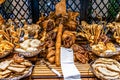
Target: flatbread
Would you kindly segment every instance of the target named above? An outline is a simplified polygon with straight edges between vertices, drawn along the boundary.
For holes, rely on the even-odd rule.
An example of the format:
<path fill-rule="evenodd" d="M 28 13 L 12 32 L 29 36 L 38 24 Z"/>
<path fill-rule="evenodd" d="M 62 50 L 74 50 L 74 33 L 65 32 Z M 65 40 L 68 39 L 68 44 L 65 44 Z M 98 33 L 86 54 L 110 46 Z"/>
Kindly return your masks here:
<path fill-rule="evenodd" d="M 26 66 L 18 64 L 10 64 L 10 67 L 22 68 L 25 68 Z"/>
<path fill-rule="evenodd" d="M 12 72 L 9 70 L 4 70 L 6 71 L 1 71 L 0 74 L 1 75 L 3 76 L 7 74 L 10 74 Z"/>
<path fill-rule="evenodd" d="M 106 65 L 107 68 L 112 71 L 119 72 L 120 72 L 120 69 L 118 68 L 119 67 L 113 64 L 111 65 Z"/>
<path fill-rule="evenodd" d="M 115 72 L 109 70 L 104 67 L 97 67 L 98 71 L 103 74 L 103 75 L 112 77 L 115 76 L 119 75 L 119 73 Z"/>
<path fill-rule="evenodd" d="M 0 70 L 5 70 L 10 64 L 11 62 L 12 64 L 12 60 L 8 61 L 4 61 L 0 63 Z"/>
<path fill-rule="evenodd" d="M 32 64 L 30 62 L 26 61 L 19 63 L 26 66 L 32 66 Z"/>
<path fill-rule="evenodd" d="M 14 72 L 20 73 L 24 71 L 26 68 L 22 68 L 12 67 L 8 67 L 8 69 Z"/>

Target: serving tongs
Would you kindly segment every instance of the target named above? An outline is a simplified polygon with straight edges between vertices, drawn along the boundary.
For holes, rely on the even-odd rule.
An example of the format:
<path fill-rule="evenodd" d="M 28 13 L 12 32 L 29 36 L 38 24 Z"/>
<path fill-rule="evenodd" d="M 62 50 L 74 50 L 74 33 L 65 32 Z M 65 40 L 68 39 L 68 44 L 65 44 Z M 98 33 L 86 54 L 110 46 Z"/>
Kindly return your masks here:
<path fill-rule="evenodd" d="M 46 61 L 42 59 L 42 60 L 39 62 L 43 64 L 48 68 L 59 77 L 62 77 L 61 73 L 59 72 L 55 69 L 50 66 Z"/>

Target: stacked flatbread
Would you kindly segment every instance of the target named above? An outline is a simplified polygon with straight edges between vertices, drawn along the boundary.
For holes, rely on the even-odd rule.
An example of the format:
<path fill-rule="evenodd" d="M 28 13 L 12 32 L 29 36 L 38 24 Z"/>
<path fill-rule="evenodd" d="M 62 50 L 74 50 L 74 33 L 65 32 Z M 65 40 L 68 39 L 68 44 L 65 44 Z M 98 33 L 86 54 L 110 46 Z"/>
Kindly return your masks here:
<path fill-rule="evenodd" d="M 119 79 L 120 80 L 120 63 L 115 60 L 106 58 L 101 58 L 97 59 L 92 65 L 91 64 L 92 70 L 97 77 L 103 80 L 114 80 L 112 79 L 117 80 Z"/>
<path fill-rule="evenodd" d="M 0 79 L 7 78 L 12 78 L 20 76 L 28 73 L 30 68 L 32 65 L 29 61 L 25 60 L 22 61 L 21 59 L 22 62 L 21 62 L 16 61 L 12 59 L 10 60 L 6 60 L 0 63 Z M 20 57 L 19 60 L 20 61 Z"/>

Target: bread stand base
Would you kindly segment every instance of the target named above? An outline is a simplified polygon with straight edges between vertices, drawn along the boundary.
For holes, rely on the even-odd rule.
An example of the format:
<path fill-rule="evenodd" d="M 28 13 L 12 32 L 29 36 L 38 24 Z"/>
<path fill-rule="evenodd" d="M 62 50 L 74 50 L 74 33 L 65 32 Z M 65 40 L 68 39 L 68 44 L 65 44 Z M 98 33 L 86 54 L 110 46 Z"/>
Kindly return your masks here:
<path fill-rule="evenodd" d="M 33 70 L 33 72 L 31 76 L 32 79 L 35 80 L 49 80 L 47 79 L 52 80 L 63 80 L 63 75 L 62 77 L 58 77 L 56 74 L 51 71 L 49 71 L 51 70 L 47 68 L 44 64 L 40 64 L 40 61 L 38 61 L 35 66 Z M 80 72 L 82 80 L 98 80 L 93 74 L 90 70 L 90 68 L 89 64 L 81 64 L 77 62 L 75 62 L 76 67 L 77 67 Z M 54 63 L 53 65 L 49 63 L 48 63 L 50 66 L 58 71 L 62 74 L 61 67 L 56 67 Z"/>

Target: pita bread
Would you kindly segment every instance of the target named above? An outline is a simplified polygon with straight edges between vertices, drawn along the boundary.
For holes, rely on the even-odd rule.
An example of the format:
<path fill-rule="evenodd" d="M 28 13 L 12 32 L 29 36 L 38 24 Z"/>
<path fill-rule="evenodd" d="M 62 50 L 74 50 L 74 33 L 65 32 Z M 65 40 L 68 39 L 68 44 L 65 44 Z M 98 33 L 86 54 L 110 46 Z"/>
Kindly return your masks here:
<path fill-rule="evenodd" d="M 0 63 L 0 68 L 1 70 L 5 70 L 10 64 L 11 62 L 12 64 L 12 60 L 10 61 L 5 61 Z"/>
<path fill-rule="evenodd" d="M 18 64 L 10 64 L 10 67 L 22 68 L 25 68 L 26 66 Z"/>
<path fill-rule="evenodd" d="M 0 71 L 0 75 L 5 76 L 3 75 L 9 74 L 12 72 L 10 70 L 6 70 L 1 72 Z"/>
<path fill-rule="evenodd" d="M 22 68 L 12 67 L 8 67 L 8 69 L 14 72 L 20 73 L 24 71 L 25 69 L 26 68 Z"/>
<path fill-rule="evenodd" d="M 112 70 L 110 71 L 120 72 L 120 69 L 118 68 L 119 67 L 113 64 L 111 65 L 106 65 L 107 69 Z"/>
<path fill-rule="evenodd" d="M 119 75 L 119 73 L 111 71 L 104 67 L 97 67 L 98 71 L 103 74 L 103 75 L 112 77 L 115 76 Z"/>

